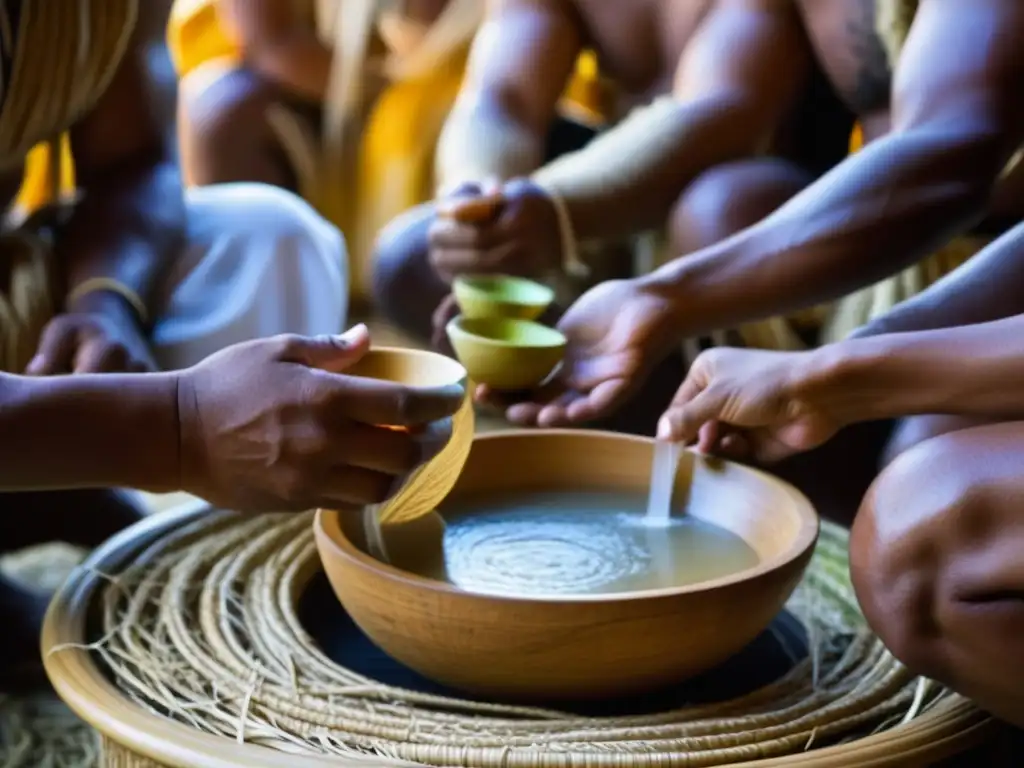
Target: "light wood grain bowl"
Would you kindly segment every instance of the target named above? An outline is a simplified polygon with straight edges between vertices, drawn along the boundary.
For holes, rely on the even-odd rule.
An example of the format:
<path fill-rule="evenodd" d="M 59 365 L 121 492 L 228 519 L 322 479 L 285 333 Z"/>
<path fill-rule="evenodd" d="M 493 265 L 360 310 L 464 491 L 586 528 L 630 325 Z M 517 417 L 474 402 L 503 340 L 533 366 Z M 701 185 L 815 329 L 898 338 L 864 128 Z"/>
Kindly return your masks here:
<path fill-rule="evenodd" d="M 812 553 L 819 522 L 809 502 L 796 489 L 762 472 L 685 452 L 676 483 L 686 492 L 685 511 L 739 535 L 759 554 L 759 565 L 728 577 L 684 587 L 623 594 L 534 599 L 477 595 L 382 564 L 364 552 L 361 524 L 357 517 L 321 511 L 316 524 L 318 550 L 336 595 L 361 629 L 390 656 L 433 679 L 462 690 L 503 699 L 557 699 L 622 695 L 667 685 L 714 667 L 740 650 L 770 623 L 797 584 Z M 644 438 L 588 431 L 539 430 L 478 436 L 452 495 L 571 489 L 646 491 L 654 442 Z"/>

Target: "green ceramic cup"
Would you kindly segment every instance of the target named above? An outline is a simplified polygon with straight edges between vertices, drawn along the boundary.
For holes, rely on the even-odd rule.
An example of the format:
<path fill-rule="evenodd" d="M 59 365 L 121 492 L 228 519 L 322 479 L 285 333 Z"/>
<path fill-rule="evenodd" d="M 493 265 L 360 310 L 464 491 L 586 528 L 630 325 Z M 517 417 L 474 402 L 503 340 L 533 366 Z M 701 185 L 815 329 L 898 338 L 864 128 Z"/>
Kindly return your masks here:
<path fill-rule="evenodd" d="M 524 278 L 502 275 L 468 275 L 458 277 L 453 281 L 452 290 L 462 315 L 467 318 L 516 318 L 535 321 L 546 311 L 555 298 L 555 292 L 552 288 Z"/>
<path fill-rule="evenodd" d="M 459 316 L 447 323 L 446 331 L 453 350 L 472 381 L 505 391 L 528 389 L 539 385 L 553 373 L 563 359 L 567 342 L 565 336 L 558 331 L 532 321 L 512 318 L 471 318 Z"/>

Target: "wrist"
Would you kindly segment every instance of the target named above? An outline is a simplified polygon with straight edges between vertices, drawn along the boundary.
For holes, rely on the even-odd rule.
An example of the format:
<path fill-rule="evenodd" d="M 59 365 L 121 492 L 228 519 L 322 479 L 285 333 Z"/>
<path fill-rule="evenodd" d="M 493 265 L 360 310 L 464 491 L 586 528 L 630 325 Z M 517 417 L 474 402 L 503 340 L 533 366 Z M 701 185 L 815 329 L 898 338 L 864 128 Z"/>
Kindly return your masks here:
<path fill-rule="evenodd" d="M 805 353 L 805 364 L 796 367 L 793 373 L 793 388 L 795 396 L 824 412 L 836 423 L 844 426 L 859 422 L 890 418 L 902 415 L 902 409 L 899 399 L 905 388 L 901 385 L 899 372 L 894 370 L 893 351 L 887 339 L 881 337 L 835 343 Z"/>
<path fill-rule="evenodd" d="M 197 397 L 192 376 L 189 370 L 174 372 L 174 406 L 176 434 L 175 463 L 177 483 L 180 490 L 195 492 L 200 489 L 203 460 L 203 442 L 200 435 Z"/>
<path fill-rule="evenodd" d="M 160 449 L 155 451 L 156 460 L 147 462 L 150 468 L 143 477 L 144 484 L 136 485 L 139 489 L 158 493 L 175 492 L 181 490 L 178 403 L 178 373 L 159 373 L 134 374 L 130 377 L 138 382 L 144 390 L 144 395 L 149 401 L 153 421 L 147 423 L 146 433 L 159 435 Z M 157 429 L 150 431 L 157 424 Z"/>
<path fill-rule="evenodd" d="M 633 279 L 639 291 L 649 297 L 660 306 L 661 323 L 664 331 L 670 332 L 675 341 L 682 342 L 699 334 L 702 329 L 694 327 L 693 318 L 701 316 L 699 309 L 695 309 L 695 304 L 699 299 L 699 292 L 690 286 L 691 280 L 685 269 L 678 264 L 671 263 L 649 273 Z"/>

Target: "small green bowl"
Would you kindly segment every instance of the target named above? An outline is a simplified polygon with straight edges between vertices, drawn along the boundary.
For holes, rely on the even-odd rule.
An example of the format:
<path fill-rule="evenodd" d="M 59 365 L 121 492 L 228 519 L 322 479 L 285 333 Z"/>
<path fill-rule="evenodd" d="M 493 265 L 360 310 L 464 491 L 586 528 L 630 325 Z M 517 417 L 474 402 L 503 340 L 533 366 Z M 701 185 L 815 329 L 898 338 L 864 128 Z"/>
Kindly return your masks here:
<path fill-rule="evenodd" d="M 448 322 L 446 331 L 453 350 L 472 380 L 499 390 L 521 390 L 537 386 L 549 377 L 563 359 L 567 342 L 565 336 L 556 330 L 532 321 L 512 318 L 468 318 L 460 315 Z"/>
<path fill-rule="evenodd" d="M 548 286 L 523 278 L 504 275 L 467 275 L 458 277 L 453 281 L 452 290 L 463 316 L 469 318 L 516 318 L 534 321 L 543 314 L 555 299 L 555 291 Z"/>

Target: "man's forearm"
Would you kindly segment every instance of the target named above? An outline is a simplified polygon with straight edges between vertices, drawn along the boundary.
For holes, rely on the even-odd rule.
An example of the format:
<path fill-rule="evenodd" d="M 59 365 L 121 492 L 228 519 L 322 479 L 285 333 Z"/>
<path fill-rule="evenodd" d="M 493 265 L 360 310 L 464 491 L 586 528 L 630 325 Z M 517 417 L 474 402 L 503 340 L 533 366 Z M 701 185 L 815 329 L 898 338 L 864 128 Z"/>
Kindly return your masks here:
<path fill-rule="evenodd" d="M 888 333 L 931 330 L 993 321 L 1024 313 L 1024 292 L 1020 289 L 1024 282 L 1024 224 L 1017 226 L 937 283 L 856 331 L 854 336 L 860 338 Z"/>
<path fill-rule="evenodd" d="M 61 232 L 58 244 L 58 255 L 67 270 L 69 291 L 89 279 L 99 277 L 114 279 L 138 294 L 147 305 L 151 304 L 158 286 L 183 242 L 185 227 L 185 213 L 180 175 L 172 162 L 144 162 L 136 168 L 111 169 L 107 178 L 85 186 L 83 199 L 77 205 L 71 220 Z"/>
<path fill-rule="evenodd" d="M 934 413 L 999 418 L 1024 418 L 1024 341 L 1024 315 L 989 323 L 917 333 L 902 333 L 845 341 L 806 354 L 809 365 L 802 369 L 797 389 L 835 414 L 845 423 Z"/>
<path fill-rule="evenodd" d="M 1003 145 L 990 141 L 972 141 L 933 130 L 893 135 L 859 152 L 758 224 L 717 245 L 668 264 L 643 280 L 651 290 L 679 299 L 679 334 L 689 336 L 804 309 L 842 296 L 891 275 L 921 259 L 982 216 L 991 186 L 1005 161 Z"/>
<path fill-rule="evenodd" d="M 559 195 L 565 203 L 577 238 L 584 240 L 625 236 L 662 225 L 682 191 L 702 172 L 717 165 L 758 151 L 765 137 L 740 104 L 725 99 L 709 99 L 683 104 L 670 97 L 664 97 L 639 110 L 580 150 L 560 158 L 540 169 L 534 175 L 535 182 Z"/>
<path fill-rule="evenodd" d="M 0 374 L 0 432 L 4 437 L 0 444 L 0 491 L 95 487 L 132 487 L 156 492 L 179 490 L 177 378 L 172 374 L 115 375 L 111 374 L 46 377 L 37 378 Z"/>
<path fill-rule="evenodd" d="M 509 114 L 498 105 L 476 100 L 472 103 L 458 102 L 450 115 L 441 134 L 436 155 L 436 174 L 438 190 L 448 189 L 464 182 L 479 182 L 491 178 L 500 181 L 530 174 L 541 164 L 545 152 L 546 136 Z"/>

